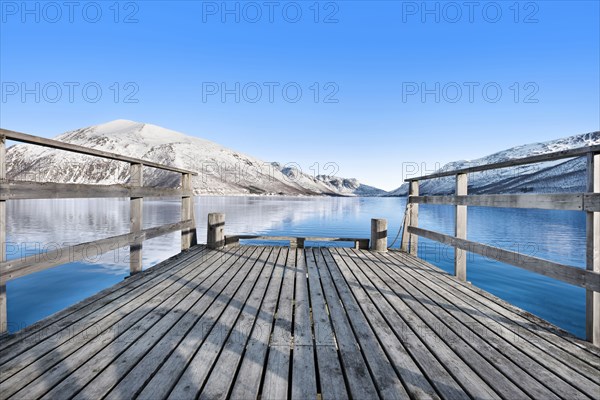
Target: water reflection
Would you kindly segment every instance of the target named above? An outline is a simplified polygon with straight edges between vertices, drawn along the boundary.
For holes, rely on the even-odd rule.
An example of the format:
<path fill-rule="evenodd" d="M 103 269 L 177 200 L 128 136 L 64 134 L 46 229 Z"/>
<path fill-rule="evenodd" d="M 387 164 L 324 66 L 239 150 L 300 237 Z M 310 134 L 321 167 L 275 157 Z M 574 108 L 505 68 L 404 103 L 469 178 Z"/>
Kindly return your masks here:
<path fill-rule="evenodd" d="M 325 198 L 251 197 L 201 197 L 196 199 L 196 213 L 199 242 L 205 242 L 207 213 L 212 212 L 226 213 L 226 234 L 249 234 L 338 237 L 370 237 L 370 218 L 388 218 L 390 245 L 400 226 L 405 206 L 405 198 Z M 71 245 L 126 233 L 129 229 L 129 203 L 127 199 L 42 200 L 8 201 L 8 257 L 14 258 L 63 245 Z M 572 265 L 583 267 L 585 260 L 585 217 L 583 213 L 559 211 L 498 209 L 471 207 L 468 216 L 468 235 L 469 239 Z M 91 262 L 70 263 L 8 282 L 8 306 L 10 330 L 15 331 L 117 283 L 129 274 L 128 249 L 116 249 L 100 257 L 91 252 Z M 580 336 L 584 334 L 585 290 L 479 256 L 469 255 L 468 278 L 473 284 L 540 316 Z M 143 264 L 146 269 L 179 252 L 181 235 L 177 232 L 144 243 Z M 180 201 L 174 200 L 146 201 L 144 208 L 144 228 L 178 221 L 180 217 Z M 452 235 L 454 228 L 454 208 L 446 206 L 420 206 L 419 226 Z M 450 273 L 453 269 L 453 249 L 421 238 L 419 252 L 422 257 Z"/>

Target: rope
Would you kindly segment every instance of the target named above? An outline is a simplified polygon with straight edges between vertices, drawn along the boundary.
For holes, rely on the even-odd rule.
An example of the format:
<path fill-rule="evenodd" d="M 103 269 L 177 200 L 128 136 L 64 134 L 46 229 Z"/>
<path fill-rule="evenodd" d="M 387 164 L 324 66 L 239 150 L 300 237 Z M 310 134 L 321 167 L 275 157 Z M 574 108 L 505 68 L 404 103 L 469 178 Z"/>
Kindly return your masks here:
<path fill-rule="evenodd" d="M 387 249 L 392 249 L 396 242 L 398 238 L 402 235 L 401 239 L 401 243 L 403 242 L 404 238 L 404 229 L 402 229 L 406 226 L 408 217 L 409 217 L 409 209 L 410 203 L 408 203 L 408 199 L 407 198 L 407 203 L 403 220 L 403 222 L 400 226 L 397 234 L 391 245 Z"/>

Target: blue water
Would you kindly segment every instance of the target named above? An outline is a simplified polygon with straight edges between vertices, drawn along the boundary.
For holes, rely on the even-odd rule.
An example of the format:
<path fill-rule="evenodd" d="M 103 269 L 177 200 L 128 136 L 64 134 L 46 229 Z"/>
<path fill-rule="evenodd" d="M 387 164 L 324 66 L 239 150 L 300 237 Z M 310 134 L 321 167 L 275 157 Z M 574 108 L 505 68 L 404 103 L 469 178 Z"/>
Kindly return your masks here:
<path fill-rule="evenodd" d="M 404 198 L 295 198 L 273 197 L 201 197 L 196 199 L 196 213 L 200 243 L 205 241 L 206 217 L 209 212 L 224 212 L 226 216 L 226 234 L 250 234 L 335 237 L 370 237 L 370 218 L 388 218 L 390 245 L 400 226 L 406 202 Z M 15 258 L 63 245 L 80 243 L 128 232 L 129 201 L 113 199 L 87 199 L 89 200 L 8 201 L 8 258 Z M 579 212 L 482 208 L 471 207 L 468 213 L 468 239 L 583 268 L 585 261 L 585 215 Z M 128 274 L 128 249 L 124 247 L 98 257 L 92 250 L 87 261 L 68 264 L 11 281 L 7 285 L 9 331 L 16 331 L 123 280 Z M 469 255 L 467 269 L 470 282 L 579 336 L 584 337 L 585 309 L 585 290 L 479 256 Z M 180 237 L 179 232 L 144 242 L 144 268 L 148 268 L 180 251 Z M 451 234 L 454 228 L 454 210 L 448 206 L 421 206 L 419 220 L 421 227 Z M 179 201 L 145 201 L 144 226 L 150 227 L 178 221 L 180 212 Z M 422 238 L 419 245 L 419 256 L 449 272 L 453 272 L 453 249 Z"/>

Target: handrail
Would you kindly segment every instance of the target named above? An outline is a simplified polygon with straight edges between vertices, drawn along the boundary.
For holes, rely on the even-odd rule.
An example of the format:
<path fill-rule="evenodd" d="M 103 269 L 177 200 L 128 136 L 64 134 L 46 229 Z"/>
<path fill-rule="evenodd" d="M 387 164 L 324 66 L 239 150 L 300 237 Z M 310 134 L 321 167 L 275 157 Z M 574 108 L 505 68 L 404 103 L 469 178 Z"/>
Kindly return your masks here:
<path fill-rule="evenodd" d="M 430 175 L 405 180 L 409 183 L 409 196 L 407 202 L 407 221 L 405 225 L 401 250 L 418 257 L 418 237 L 423 237 L 454 247 L 454 274 L 459 280 L 466 281 L 467 269 L 466 252 L 474 253 L 586 289 L 586 333 L 587 339 L 600 347 L 600 145 L 595 145 L 479 166 L 435 173 Z M 556 210 L 573 210 L 586 212 L 586 269 L 570 266 L 467 240 L 467 206 L 517 208 L 534 208 Z M 580 193 L 525 194 L 502 194 L 468 195 L 468 173 L 575 157 L 586 156 L 588 181 L 586 192 Z M 418 227 L 419 204 L 444 205 L 453 205 L 455 209 L 455 231 L 453 236 L 424 229 Z M 454 175 L 456 182 L 455 195 L 434 195 L 422 196 L 418 193 L 420 180 L 434 179 Z"/>
<path fill-rule="evenodd" d="M 312 237 L 290 236 L 276 236 L 254 235 L 225 235 L 224 245 L 238 244 L 240 240 L 261 240 L 284 241 L 289 241 L 292 248 L 304 248 L 305 242 L 312 241 L 317 242 L 321 241 L 328 242 L 353 242 L 356 249 L 369 249 L 370 239 L 362 238 L 346 238 L 342 237 L 338 238 L 324 237 Z"/>
<path fill-rule="evenodd" d="M 566 150 L 520 158 L 512 159 L 500 162 L 470 167 L 449 171 L 439 171 L 432 174 L 411 178 L 405 179 L 405 182 L 434 179 L 438 178 L 483 171 L 510 167 L 537 163 L 584 156 L 590 153 L 596 153 L 600 152 L 600 145 L 587 146 Z"/>
<path fill-rule="evenodd" d="M 173 172 L 197 175 L 197 172 L 169 166 L 146 160 L 120 155 L 118 154 L 71 144 L 51 139 L 43 138 L 23 133 L 0 128 L 0 136 L 3 136 L 11 140 L 51 148 L 88 155 L 108 159 L 125 162 L 132 164 L 140 164 L 149 167 Z"/>
<path fill-rule="evenodd" d="M 148 161 L 29 135 L 23 133 L 0 129 L 0 334 L 5 333 L 7 329 L 6 296 L 6 281 L 67 263 L 85 259 L 87 249 L 92 247 L 98 255 L 120 247 L 129 246 L 130 275 L 142 271 L 142 249 L 144 241 L 176 231 L 181 231 L 181 251 L 188 249 L 197 243 L 194 210 L 192 178 L 195 172 Z M 6 201 L 18 199 L 98 198 L 108 197 L 130 197 L 130 233 L 111 237 L 54 250 L 14 260 L 7 261 L 6 252 Z M 124 162 L 130 163 L 129 184 L 101 185 L 7 180 L 6 139 Z M 146 229 L 142 229 L 143 203 L 144 197 L 180 197 L 182 205 L 181 212 L 181 221 Z M 143 170 L 144 166 L 181 174 L 181 188 L 152 187 L 144 186 L 143 179 Z"/>

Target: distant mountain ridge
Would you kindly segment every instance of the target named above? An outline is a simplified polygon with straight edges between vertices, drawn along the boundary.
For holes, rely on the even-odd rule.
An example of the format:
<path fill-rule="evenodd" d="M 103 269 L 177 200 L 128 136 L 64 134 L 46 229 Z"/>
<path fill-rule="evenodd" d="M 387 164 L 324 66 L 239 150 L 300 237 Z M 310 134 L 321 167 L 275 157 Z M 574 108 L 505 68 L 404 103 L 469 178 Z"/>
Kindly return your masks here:
<path fill-rule="evenodd" d="M 576 158 L 507 168 L 474 173 L 469 175 L 469 193 L 474 194 L 497 193 L 545 193 L 578 192 L 585 191 L 586 183 L 586 161 L 582 158 Z M 514 159 L 600 144 L 600 131 L 577 135 L 555 140 L 518 146 L 471 161 L 462 160 L 449 163 L 443 166 L 439 171 L 451 171 L 471 167 L 501 162 Z M 423 180 L 420 184 L 420 195 L 438 195 L 453 194 L 455 189 L 455 181 L 452 176 L 431 180 Z M 388 193 L 388 196 L 406 196 L 408 191 L 408 183 Z"/>
<path fill-rule="evenodd" d="M 356 180 L 331 176 L 311 176 L 293 167 L 263 161 L 201 138 L 190 136 L 154 125 L 125 120 L 117 120 L 111 122 L 67 132 L 58 136 L 56 140 L 195 171 L 200 174 L 192 179 L 195 194 L 222 195 L 317 195 L 340 196 L 378 196 L 388 193 L 383 190 L 362 184 Z M 98 158 L 31 145 L 19 144 L 7 149 L 7 174 L 9 179 L 34 181 L 97 184 L 109 184 L 126 183 L 129 178 L 129 167 L 126 163 Z M 176 174 L 150 168 L 144 168 L 144 182 L 148 185 L 170 187 L 178 186 L 181 178 Z"/>

